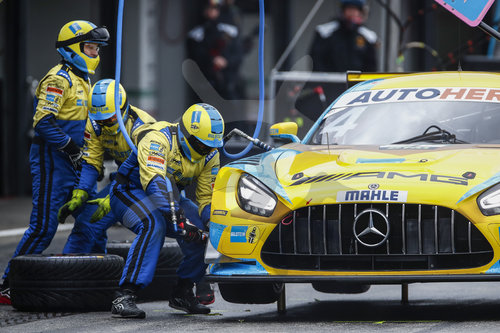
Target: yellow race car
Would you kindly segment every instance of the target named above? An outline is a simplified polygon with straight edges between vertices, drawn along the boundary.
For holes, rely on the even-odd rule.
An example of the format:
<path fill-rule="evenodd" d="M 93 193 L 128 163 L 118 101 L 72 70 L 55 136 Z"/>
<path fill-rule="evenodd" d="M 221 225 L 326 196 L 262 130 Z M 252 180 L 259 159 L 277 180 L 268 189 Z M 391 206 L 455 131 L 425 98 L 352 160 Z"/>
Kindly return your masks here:
<path fill-rule="evenodd" d="M 210 238 L 205 259 L 210 264 L 208 279 L 219 283 L 221 294 L 226 301 L 240 303 L 270 303 L 278 299 L 284 283 L 311 283 L 318 291 L 353 293 L 366 291 L 371 284 L 404 284 L 416 282 L 461 281 L 500 281 L 500 74 L 460 71 L 405 74 L 379 74 L 366 81 L 362 74 L 351 78 L 361 81 L 346 91 L 329 106 L 302 140 L 297 139 L 294 123 L 278 123 L 270 128 L 271 136 L 292 142 L 262 154 L 235 161 L 221 168 L 214 185 L 210 227 Z"/>

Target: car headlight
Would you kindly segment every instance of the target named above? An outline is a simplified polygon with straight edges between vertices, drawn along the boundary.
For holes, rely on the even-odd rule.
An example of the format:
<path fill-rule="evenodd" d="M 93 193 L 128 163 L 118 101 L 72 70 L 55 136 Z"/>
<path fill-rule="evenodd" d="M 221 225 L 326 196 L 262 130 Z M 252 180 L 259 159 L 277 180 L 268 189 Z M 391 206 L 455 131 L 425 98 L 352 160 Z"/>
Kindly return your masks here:
<path fill-rule="evenodd" d="M 500 183 L 483 192 L 478 198 L 477 201 L 479 207 L 483 215 L 487 216 L 496 215 L 500 214 Z"/>
<path fill-rule="evenodd" d="M 245 211 L 254 214 L 267 217 L 272 215 L 277 203 L 277 196 L 261 182 L 254 177 L 248 174 L 242 174 L 238 183 L 238 199 L 240 207 Z"/>

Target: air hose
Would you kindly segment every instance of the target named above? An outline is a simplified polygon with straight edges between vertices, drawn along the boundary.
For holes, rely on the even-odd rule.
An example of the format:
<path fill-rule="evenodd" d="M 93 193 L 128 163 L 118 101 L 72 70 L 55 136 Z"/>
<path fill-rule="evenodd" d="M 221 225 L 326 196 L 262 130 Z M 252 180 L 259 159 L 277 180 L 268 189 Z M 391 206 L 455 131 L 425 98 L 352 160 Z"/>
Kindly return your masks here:
<path fill-rule="evenodd" d="M 259 31 L 258 54 L 259 85 L 259 107 L 257 123 L 253 136 L 253 139 L 257 139 L 259 135 L 262 123 L 264 107 L 265 90 L 264 83 L 264 39 L 265 21 L 264 4 L 264 0 L 259 0 Z M 225 149 L 225 147 L 222 148 L 222 152 L 229 158 L 233 159 L 237 159 L 242 157 L 246 155 L 254 144 L 254 140 L 250 140 L 250 142 L 242 152 L 235 154 L 228 153 Z"/>

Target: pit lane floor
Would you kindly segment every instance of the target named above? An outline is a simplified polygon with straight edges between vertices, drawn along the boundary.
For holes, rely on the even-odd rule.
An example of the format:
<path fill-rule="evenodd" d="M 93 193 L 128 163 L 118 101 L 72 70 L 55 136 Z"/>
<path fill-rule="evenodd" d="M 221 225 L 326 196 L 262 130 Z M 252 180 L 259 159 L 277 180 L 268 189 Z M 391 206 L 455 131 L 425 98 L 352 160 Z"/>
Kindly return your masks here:
<path fill-rule="evenodd" d="M 110 312 L 68 313 L 31 313 L 18 311 L 9 306 L 0 305 L 0 332 L 174 332 L 210 331 L 217 332 L 329 332 L 333 331 L 356 332 L 484 332 L 500 329 L 500 283 L 494 282 L 475 283 L 445 283 L 411 284 L 409 288 L 409 304 L 401 305 L 401 287 L 396 285 L 373 286 L 367 293 L 356 295 L 341 295 L 318 293 L 309 284 L 286 284 L 287 310 L 286 314 L 278 314 L 276 304 L 258 305 L 233 304 L 223 301 L 216 287 L 216 302 L 211 305 L 212 313 L 208 315 L 188 315 L 168 307 L 168 301 L 149 302 L 138 304 L 147 314 L 146 320 L 132 320 L 111 318 Z M 30 198 L 0 199 L 0 270 L 4 269 L 22 234 L 5 231 L 27 227 L 31 207 Z M 60 253 L 70 231 L 70 224 L 59 231 L 46 253 Z M 135 236 L 124 227 L 112 227 L 109 232 L 109 240 L 131 240 Z"/>

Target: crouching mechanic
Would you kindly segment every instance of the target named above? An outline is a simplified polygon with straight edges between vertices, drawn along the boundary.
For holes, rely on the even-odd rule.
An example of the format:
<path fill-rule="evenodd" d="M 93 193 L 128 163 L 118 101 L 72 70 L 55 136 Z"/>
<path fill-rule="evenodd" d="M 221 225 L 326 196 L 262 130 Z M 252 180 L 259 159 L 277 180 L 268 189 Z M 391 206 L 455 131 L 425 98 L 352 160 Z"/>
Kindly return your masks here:
<path fill-rule="evenodd" d="M 89 21 L 79 20 L 66 23 L 60 30 L 55 46 L 62 58 L 60 63 L 53 67 L 40 82 L 36 90 L 33 121 L 34 135 L 29 154 L 30 168 L 32 179 L 32 208 L 29 225 L 15 251 L 13 257 L 21 255 L 42 253 L 49 245 L 55 234 L 58 226 L 57 211 L 71 193 L 81 164 L 84 129 L 87 118 L 87 104 L 88 94 L 91 86 L 89 76 L 94 73 L 100 61 L 99 52 L 100 47 L 107 44 L 109 33 L 105 27 L 98 27 Z M 11 304 L 8 278 L 10 267 L 10 261 L 3 276 L 4 282 L 0 291 L 0 304 Z"/>
<path fill-rule="evenodd" d="M 121 132 L 117 119 L 115 104 L 115 81 L 111 79 L 105 79 L 97 82 L 92 88 L 89 95 L 89 118 L 86 125 L 84 136 L 84 144 L 82 168 L 79 180 L 72 192 L 72 198 L 59 209 L 58 219 L 61 224 L 71 214 L 78 213 L 75 220 L 75 224 L 64 248 L 63 253 L 106 253 L 106 230 L 117 221 L 114 215 L 110 212 L 109 197 L 110 184 L 96 194 L 94 190 L 99 174 L 103 172 L 103 166 L 104 154 L 106 153 L 119 165 L 129 156 L 132 151 Z M 127 133 L 131 137 L 146 123 L 152 123 L 156 120 L 146 112 L 129 104 L 125 90 L 120 83 L 119 94 L 119 107 Z M 95 200 L 87 201 L 90 197 Z"/>
<path fill-rule="evenodd" d="M 176 238 L 185 257 L 177 270 L 179 281 L 169 301 L 170 307 L 194 314 L 206 314 L 211 311 L 208 307 L 201 305 L 193 293 L 193 283 L 199 282 L 204 275 L 207 266 L 204 262 L 204 243 L 199 241 L 209 219 L 213 184 L 220 165 L 218 149 L 223 143 L 224 124 L 220 114 L 215 108 L 207 104 L 195 104 L 185 111 L 179 124 L 161 122 L 143 127 L 136 137 L 137 155 L 133 153 L 119 168 L 116 179 L 112 184 L 110 196 L 112 211 L 119 220 L 137 235 L 130 248 L 120 283 L 120 289 L 112 305 L 112 314 L 117 317 L 144 318 L 145 312 L 136 307 L 135 294 L 137 290 L 148 285 L 153 277 L 158 257 L 166 236 Z M 196 180 L 196 200 L 198 205 L 186 198 L 179 198 L 174 203 L 169 200 L 171 191 L 180 190 Z M 171 205 L 175 206 L 177 231 L 173 222 Z M 186 217 L 192 224 L 184 220 L 184 212 Z"/>

